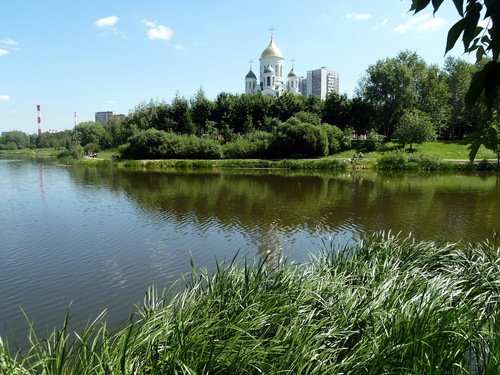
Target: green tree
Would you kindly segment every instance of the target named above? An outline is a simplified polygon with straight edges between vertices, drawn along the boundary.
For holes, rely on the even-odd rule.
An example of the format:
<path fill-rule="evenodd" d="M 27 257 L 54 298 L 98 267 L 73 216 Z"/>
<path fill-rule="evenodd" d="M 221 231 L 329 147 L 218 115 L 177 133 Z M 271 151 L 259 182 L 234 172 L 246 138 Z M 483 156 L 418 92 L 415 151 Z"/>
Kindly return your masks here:
<path fill-rule="evenodd" d="M 413 151 L 412 147 L 414 143 L 419 144 L 428 141 L 434 140 L 436 137 L 436 131 L 429 115 L 419 110 L 406 110 L 401 117 L 394 131 L 394 135 L 403 146 L 410 143 L 410 151 Z"/>
<path fill-rule="evenodd" d="M 473 65 L 461 59 L 451 57 L 447 57 L 444 64 L 444 70 L 446 77 L 446 82 L 448 89 L 448 105 L 450 109 L 450 115 L 444 132 L 445 137 L 450 139 L 457 138 L 461 138 L 465 135 L 477 130 L 480 124 L 481 112 L 479 103 L 471 109 L 465 109 L 465 96 L 474 73 L 478 69 Z"/>
<path fill-rule="evenodd" d="M 440 68 L 435 65 L 426 66 L 423 76 L 419 77 L 420 83 L 420 91 L 418 94 L 418 101 L 417 108 L 430 115 L 432 121 L 438 134 L 442 134 L 445 130 L 450 117 L 451 108 L 449 102 L 451 95 L 448 89 L 446 75 Z"/>
<path fill-rule="evenodd" d="M 100 145 L 100 147 L 104 149 L 110 146 L 110 137 L 108 133 L 102 124 L 94 122 L 88 121 L 90 122 L 83 122 L 75 126 L 73 133 L 73 141 L 83 146 L 92 143 Z"/>
<path fill-rule="evenodd" d="M 491 109 L 498 95 L 498 90 L 500 86 L 500 64 L 499 60 L 500 50 L 500 31 L 497 24 L 500 19 L 500 7 L 497 0 L 452 0 L 460 17 L 460 19 L 449 29 L 446 45 L 445 53 L 451 50 L 461 36 L 465 53 L 475 53 L 477 62 L 484 60 L 490 60 L 478 71 L 474 74 L 465 98 L 466 106 L 470 108 L 483 94 L 487 106 Z M 430 0 L 412 0 L 411 10 L 417 13 L 423 10 L 430 4 Z M 435 14 L 438 11 L 444 0 L 433 0 L 432 5 Z M 488 21 L 486 26 L 480 24 L 481 18 Z"/>
<path fill-rule="evenodd" d="M 194 134 L 196 131 L 195 125 L 192 120 L 190 111 L 189 110 L 189 104 L 188 100 L 183 97 L 176 95 L 172 101 L 170 108 L 170 117 L 175 125 L 173 130 L 177 133 L 182 134 Z"/>
<path fill-rule="evenodd" d="M 206 98 L 204 91 L 200 88 L 196 94 L 194 98 L 192 98 L 190 102 L 190 106 L 191 118 L 197 130 L 197 134 L 200 136 L 204 135 L 207 131 L 208 121 L 211 119 L 214 108 L 213 102 Z"/>
<path fill-rule="evenodd" d="M 418 104 L 418 97 L 422 84 L 422 78 L 425 74 L 426 64 L 416 53 L 406 51 L 399 53 L 397 57 L 380 60 L 374 65 L 370 66 L 361 81 L 358 88 L 358 93 L 373 109 L 375 113 L 375 119 L 379 131 L 390 137 L 404 110 L 416 108 Z"/>
<path fill-rule="evenodd" d="M 344 129 L 351 126 L 352 120 L 352 101 L 344 94 L 340 95 L 334 92 L 328 94 L 326 98 L 324 103 L 322 116 L 323 122 L 337 126 L 342 129 Z"/>
<path fill-rule="evenodd" d="M 282 121 L 286 121 L 297 113 L 305 110 L 306 106 L 306 102 L 305 97 L 291 93 L 285 93 L 279 97 L 274 99 L 272 103 L 272 107 L 271 111 L 272 115 Z"/>
<path fill-rule="evenodd" d="M 13 131 L 6 132 L 8 133 L 3 137 L 4 139 L 4 144 L 6 144 L 15 145 L 14 149 L 20 149 L 29 147 L 31 145 L 30 138 L 27 134 L 21 131 L 13 130 Z"/>

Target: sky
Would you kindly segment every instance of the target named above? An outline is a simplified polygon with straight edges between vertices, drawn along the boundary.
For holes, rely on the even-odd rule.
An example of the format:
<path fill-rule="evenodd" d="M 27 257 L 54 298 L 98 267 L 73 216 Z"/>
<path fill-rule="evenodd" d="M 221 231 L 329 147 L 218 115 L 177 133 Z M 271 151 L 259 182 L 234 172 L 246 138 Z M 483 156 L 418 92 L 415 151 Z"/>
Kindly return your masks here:
<path fill-rule="evenodd" d="M 258 71 L 258 59 L 270 40 L 270 27 L 274 28 L 274 41 L 285 57 L 285 72 L 290 70 L 294 58 L 295 72 L 305 76 L 307 71 L 323 67 L 340 72 L 340 92 L 352 97 L 360 80 L 368 67 L 379 60 L 396 56 L 402 49 L 417 52 L 426 62 L 443 66 L 447 30 L 459 19 L 452 1 L 445 1 L 434 17 L 430 9 L 415 15 L 408 12 L 412 0 L 310 0 L 306 1 L 284 0 L 246 2 L 223 0 L 150 0 L 142 1 L 120 0 L 90 0 L 80 1 L 58 0 L 2 0 L 0 15 L 0 131 L 21 130 L 29 134 L 37 132 L 36 105 L 41 104 L 43 130 L 61 130 L 73 128 L 75 111 L 78 122 L 93 121 L 96 110 L 128 114 L 139 104 L 152 100 L 170 102 L 177 95 L 191 99 L 201 87 L 209 99 L 214 99 L 221 92 L 243 94 L 246 75 L 253 59 L 254 71 Z M 473 62 L 472 58 L 462 54 L 463 49 L 458 46 L 448 54 Z"/>

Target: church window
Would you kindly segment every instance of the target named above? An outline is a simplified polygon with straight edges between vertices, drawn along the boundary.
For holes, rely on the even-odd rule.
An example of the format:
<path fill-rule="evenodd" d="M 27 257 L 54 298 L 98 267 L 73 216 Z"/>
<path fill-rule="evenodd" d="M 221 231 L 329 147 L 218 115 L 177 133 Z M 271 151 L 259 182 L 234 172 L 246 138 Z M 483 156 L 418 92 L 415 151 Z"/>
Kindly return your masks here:
<path fill-rule="evenodd" d="M 270 77 L 267 77 L 267 86 L 270 86 L 271 84 Z"/>

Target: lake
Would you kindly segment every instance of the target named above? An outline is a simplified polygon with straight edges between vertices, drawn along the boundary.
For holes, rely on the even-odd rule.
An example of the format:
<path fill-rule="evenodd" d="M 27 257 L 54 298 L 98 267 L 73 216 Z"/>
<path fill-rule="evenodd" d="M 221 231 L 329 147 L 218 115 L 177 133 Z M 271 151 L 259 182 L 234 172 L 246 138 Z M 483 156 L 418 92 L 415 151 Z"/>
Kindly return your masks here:
<path fill-rule="evenodd" d="M 29 329 L 21 308 L 39 329 L 61 324 L 69 306 L 74 329 L 78 329 L 90 318 L 107 308 L 109 322 L 112 327 L 128 319 L 136 304 L 141 301 L 148 286 L 168 287 L 191 270 L 190 263 L 213 270 L 217 261 L 230 260 L 236 255 L 251 258 L 286 256 L 290 261 L 301 262 L 330 245 L 341 246 L 357 241 L 363 236 L 380 230 L 411 233 L 418 239 L 452 241 L 481 241 L 492 236 L 495 230 L 500 230 L 500 174 L 441 174 L 431 173 L 409 174 L 362 172 L 356 173 L 305 173 L 278 171 L 227 171 L 223 172 L 177 171 L 162 173 L 134 172 L 108 168 L 62 167 L 52 163 L 10 159 L 4 155 L 0 161 L 0 337 L 9 336 L 22 345 Z"/>

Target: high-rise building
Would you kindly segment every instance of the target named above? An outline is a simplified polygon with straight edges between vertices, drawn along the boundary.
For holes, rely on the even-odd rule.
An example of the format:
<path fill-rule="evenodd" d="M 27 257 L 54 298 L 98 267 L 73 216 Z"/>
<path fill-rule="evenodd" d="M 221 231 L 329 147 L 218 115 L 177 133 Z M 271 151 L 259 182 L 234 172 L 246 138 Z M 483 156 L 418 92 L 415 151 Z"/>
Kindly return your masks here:
<path fill-rule="evenodd" d="M 105 124 L 109 121 L 108 120 L 112 118 L 113 114 L 113 112 L 111 111 L 105 111 L 101 112 L 95 112 L 95 122 Z"/>
<path fill-rule="evenodd" d="M 110 111 L 106 111 L 102 112 L 95 112 L 95 122 L 105 124 L 112 118 L 117 118 L 121 120 L 125 119 L 125 114 L 115 114 L 114 112 Z"/>
<path fill-rule="evenodd" d="M 312 95 L 320 97 L 323 101 L 325 99 L 328 93 L 334 92 L 339 93 L 339 76 L 337 72 L 322 67 L 322 68 L 310 71 L 307 72 L 306 85 L 306 90 L 304 94 L 308 96 Z"/>

